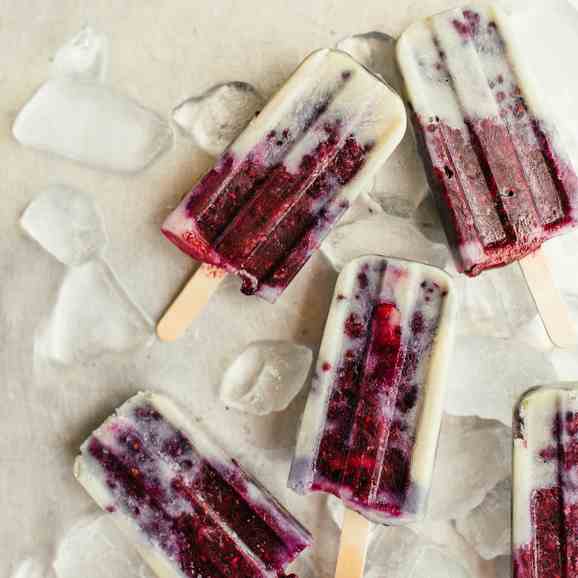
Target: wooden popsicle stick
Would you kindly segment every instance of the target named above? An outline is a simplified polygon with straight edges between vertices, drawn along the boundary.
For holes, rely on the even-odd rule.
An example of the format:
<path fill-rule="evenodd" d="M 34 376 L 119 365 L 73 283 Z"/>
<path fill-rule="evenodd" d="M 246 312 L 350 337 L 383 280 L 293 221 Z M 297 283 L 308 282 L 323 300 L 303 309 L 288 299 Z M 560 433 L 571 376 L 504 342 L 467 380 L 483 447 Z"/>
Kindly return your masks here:
<path fill-rule="evenodd" d="M 523 273 L 540 315 L 545 328 L 553 344 L 562 348 L 568 348 L 575 347 L 578 343 L 578 336 L 575 325 L 571 318 L 569 309 L 555 285 L 548 264 L 547 259 L 542 251 L 538 251 L 526 257 L 519 261 Z"/>
<path fill-rule="evenodd" d="M 337 565 L 335 574 L 335 578 L 362 578 L 364 571 L 366 553 L 369 533 L 371 526 L 371 522 L 353 510 L 346 509 L 344 519 Z"/>
<path fill-rule="evenodd" d="M 157 336 L 163 341 L 174 341 L 183 335 L 189 325 L 205 306 L 212 295 L 226 276 L 226 272 L 211 265 L 202 264 L 187 283 L 180 293 L 168 308 L 158 323 L 156 329 Z"/>

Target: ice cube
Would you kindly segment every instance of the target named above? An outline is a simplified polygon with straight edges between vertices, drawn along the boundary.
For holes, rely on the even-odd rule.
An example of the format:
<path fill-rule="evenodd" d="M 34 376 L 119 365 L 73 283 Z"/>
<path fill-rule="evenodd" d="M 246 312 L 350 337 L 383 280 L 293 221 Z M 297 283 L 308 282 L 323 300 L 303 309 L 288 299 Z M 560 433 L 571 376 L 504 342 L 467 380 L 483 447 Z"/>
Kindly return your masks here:
<path fill-rule="evenodd" d="M 104 261 L 90 261 L 67 271 L 57 296 L 55 304 L 48 318 L 40 327 L 35 338 L 36 354 L 41 358 L 65 365 L 84 362 L 106 353 L 119 353 L 137 348 L 146 344 L 152 339 L 152 322 L 147 316 L 130 298 L 116 275 Z"/>
<path fill-rule="evenodd" d="M 487 572 L 489 566 L 493 571 L 493 563 L 482 560 L 474 549 L 455 528 L 455 524 L 453 520 L 438 521 L 433 521 L 426 519 L 421 522 L 412 525 L 411 529 L 418 533 L 421 539 L 425 541 L 429 541 L 430 545 L 437 547 L 452 560 L 458 561 L 460 565 L 464 567 L 471 576 L 478 578 L 494 578 L 492 574 Z"/>
<path fill-rule="evenodd" d="M 447 238 L 442 225 L 439 214 L 434 201 L 431 195 L 426 195 L 419 204 L 412 216 L 413 221 L 420 232 L 434 243 L 447 244 Z"/>
<path fill-rule="evenodd" d="M 407 197 L 395 195 L 393 196 L 379 197 L 378 203 L 384 212 L 392 216 L 407 219 L 411 218 L 414 214 L 416 209 L 411 201 Z"/>
<path fill-rule="evenodd" d="M 463 517 L 482 502 L 489 491 L 510 474 L 511 452 L 511 430 L 498 422 L 469 417 L 459 417 L 445 416 L 441 431 L 438 455 L 434 472 L 428 515 L 428 520 L 445 520 Z"/>
<path fill-rule="evenodd" d="M 63 264 L 71 266 L 79 265 L 102 255 L 107 242 L 107 236 L 102 216 L 95 202 L 90 196 L 63 185 L 54 185 L 43 191 L 32 201 L 23 214 L 20 223 L 25 232 Z"/>
<path fill-rule="evenodd" d="M 285 410 L 302 388 L 309 373 L 313 357 L 311 349 L 294 343 L 281 341 L 261 341 L 252 343 L 238 356 L 224 374 L 221 389 L 221 399 L 227 406 L 256 415 L 264 415 Z"/>
<path fill-rule="evenodd" d="M 366 564 L 366 578 L 406 578 L 412 570 L 416 560 L 426 543 L 413 531 L 404 527 L 393 527 L 377 526 L 374 531 L 368 548 Z"/>
<path fill-rule="evenodd" d="M 372 537 L 367 556 L 366 573 L 367 578 L 469 578 L 470 575 L 462 564 L 444 547 L 435 545 L 426 537 L 418 534 L 409 528 L 401 527 L 387 527 L 379 526 Z"/>
<path fill-rule="evenodd" d="M 175 108 L 173 114 L 174 121 L 186 134 L 193 138 L 200 147 L 210 154 L 217 156 L 239 135 L 244 128 L 261 109 L 264 104 L 264 99 L 253 86 L 244 82 L 235 81 L 214 86 L 200 96 L 189 98 Z"/>
<path fill-rule="evenodd" d="M 54 562 L 54 568 L 59 578 L 154 578 L 155 574 L 148 568 L 132 544 L 116 526 L 109 515 L 99 515 L 87 520 L 82 520 L 69 529 L 59 545 Z"/>
<path fill-rule="evenodd" d="M 508 553 L 510 549 L 510 534 L 511 530 L 510 521 L 511 510 L 510 506 L 512 490 L 511 480 L 507 478 L 496 485 L 486 496 L 482 503 L 470 512 L 467 516 L 456 521 L 457 530 L 472 544 L 483 558 L 489 560 Z"/>
<path fill-rule="evenodd" d="M 381 77 L 393 87 L 396 91 L 400 92 L 402 83 L 400 77 L 397 67 L 395 53 L 395 39 L 384 33 L 377 31 L 371 31 L 371 32 L 350 36 L 341 40 L 337 43 L 336 48 L 349 54 L 360 63 L 373 72 Z"/>
<path fill-rule="evenodd" d="M 463 335 L 457 338 L 452 359 L 452 369 L 449 373 L 447 381 L 448 392 L 445 407 L 446 412 L 452 415 L 463 416 L 477 415 L 483 418 L 496 419 L 511 427 L 513 406 L 523 392 L 533 386 L 557 382 L 556 373 L 547 353 L 515 340 L 508 340 L 489 337 Z"/>
<path fill-rule="evenodd" d="M 168 147 L 172 140 L 172 129 L 159 115 L 145 108 L 130 98 L 96 82 L 64 78 L 54 78 L 43 84 L 18 114 L 12 129 L 14 137 L 22 144 L 76 161 L 92 167 L 114 172 L 135 172 L 142 169 Z"/>
<path fill-rule="evenodd" d="M 406 574 L 410 578 L 470 578 L 470 575 L 464 567 L 457 561 L 451 558 L 438 548 L 432 546 L 424 549 L 415 563 L 413 570 L 410 574 Z"/>
<path fill-rule="evenodd" d="M 407 131 L 399 146 L 395 150 L 385 164 L 380 168 L 375 177 L 375 185 L 371 194 L 383 207 L 386 212 L 389 206 L 395 206 L 395 214 L 407 217 L 411 216 L 427 196 L 428 190 L 424 171 L 418 157 L 415 153 L 416 146 L 412 131 Z"/>
<path fill-rule="evenodd" d="M 97 33 L 91 28 L 87 26 L 59 48 L 54 57 L 51 73 L 55 77 L 69 77 L 82 80 L 104 81 L 108 72 L 109 58 L 109 46 L 107 36 Z"/>
<path fill-rule="evenodd" d="M 464 275 L 454 275 L 460 299 L 459 332 L 497 337 L 511 337 L 520 327 L 534 318 L 537 312 L 535 305 L 524 278 L 518 265 L 514 264 L 507 267 L 486 271 L 478 277 L 470 278 Z"/>
<path fill-rule="evenodd" d="M 442 267 L 450 257 L 446 245 L 433 244 L 420 233 L 411 221 L 382 213 L 374 216 L 351 223 L 339 226 L 332 231 L 322 245 L 321 249 L 336 270 L 341 270 L 343 266 L 353 259 L 361 256 L 375 254 L 406 259 L 411 259 Z"/>
<path fill-rule="evenodd" d="M 364 192 L 359 195 L 355 201 L 343 216 L 339 222 L 340 226 L 361 220 L 366 219 L 383 212 L 381 205 L 371 197 L 370 193 Z"/>

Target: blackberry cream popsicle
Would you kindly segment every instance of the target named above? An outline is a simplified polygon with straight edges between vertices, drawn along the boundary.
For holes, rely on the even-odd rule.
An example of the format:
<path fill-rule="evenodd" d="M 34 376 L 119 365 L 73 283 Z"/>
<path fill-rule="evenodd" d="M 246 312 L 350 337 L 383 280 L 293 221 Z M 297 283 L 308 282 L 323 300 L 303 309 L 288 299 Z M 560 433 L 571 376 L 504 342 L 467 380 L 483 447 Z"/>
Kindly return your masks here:
<path fill-rule="evenodd" d="M 568 315 L 553 287 L 547 286 L 547 264 L 537 252 L 543 242 L 576 226 L 578 222 L 578 180 L 575 159 L 571 159 L 549 112 L 545 106 L 512 31 L 512 20 L 496 7 L 474 4 L 467 7 L 454 9 L 413 24 L 404 32 L 397 44 L 398 60 L 404 81 L 419 150 L 459 270 L 470 276 L 519 260 L 551 337 L 560 341 L 575 341 L 575 334 L 564 336 L 557 319 Z"/>
<path fill-rule="evenodd" d="M 317 249 L 332 227 L 347 210 L 356 197 L 368 184 L 376 171 L 398 145 L 406 129 L 405 108 L 399 96 L 383 81 L 346 54 L 337 50 L 323 49 L 312 53 L 297 69 L 286 83 L 229 147 L 169 217 L 162 227 L 163 234 L 184 252 L 206 265 L 201 270 L 203 296 L 192 307 L 198 310 L 211 293 L 206 284 L 208 266 L 238 275 L 242 281 L 242 291 L 247 294 L 256 294 L 271 302 L 275 301 Z M 191 320 L 191 301 L 198 292 L 198 280 L 194 279 L 177 300 L 178 314 L 170 311 L 159 325 L 159 337 L 171 339 L 183 330 L 183 316 Z M 175 319 L 180 326 L 174 331 Z"/>
<path fill-rule="evenodd" d="M 290 487 L 300 494 L 318 491 L 334 494 L 349 508 L 380 524 L 404 524 L 418 520 L 424 515 L 431 482 L 442 415 L 448 358 L 452 345 L 455 298 L 451 280 L 446 273 L 436 268 L 414 262 L 371 256 L 354 260 L 343 269 L 338 279 L 322 342 L 317 365 L 301 426 L 289 480 Z"/>
<path fill-rule="evenodd" d="M 75 464 L 75 476 L 102 509 L 109 512 L 119 526 L 133 541 L 141 555 L 159 577 L 166 578 L 265 578 L 297 578 L 284 573 L 285 567 L 312 543 L 311 536 L 261 485 L 193 426 L 170 400 L 160 394 L 140 393 L 127 401 L 87 439 Z"/>
<path fill-rule="evenodd" d="M 518 404 L 514 426 L 513 529 L 513 546 L 514 578 L 576 578 L 578 574 L 578 390 L 575 384 L 572 388 L 541 388 L 530 390 Z"/>

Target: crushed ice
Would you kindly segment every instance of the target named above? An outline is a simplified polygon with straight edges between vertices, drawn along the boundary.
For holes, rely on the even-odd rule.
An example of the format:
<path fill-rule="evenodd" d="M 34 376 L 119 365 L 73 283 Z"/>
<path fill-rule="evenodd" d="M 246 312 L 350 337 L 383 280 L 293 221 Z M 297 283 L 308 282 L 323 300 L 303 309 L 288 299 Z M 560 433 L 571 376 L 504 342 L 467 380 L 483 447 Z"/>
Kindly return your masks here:
<path fill-rule="evenodd" d="M 403 578 L 410 575 L 413 564 L 424 543 L 422 539 L 413 531 L 404 527 L 392 527 L 378 526 L 368 548 L 366 573 L 368 578 Z"/>
<path fill-rule="evenodd" d="M 221 400 L 228 406 L 241 411 L 257 415 L 264 415 L 286 409 L 302 388 L 309 374 L 313 356 L 312 351 L 307 347 L 289 342 L 275 341 L 262 341 L 250 344 L 234 361 L 224 374 L 221 389 Z"/>
<path fill-rule="evenodd" d="M 141 170 L 170 145 L 172 135 L 169 125 L 157 114 L 145 108 L 132 99 L 101 84 L 66 78 L 55 78 L 44 83 L 20 111 L 13 125 L 13 135 L 21 144 L 57 155 L 104 171 L 133 173 Z"/>
<path fill-rule="evenodd" d="M 408 575 L 416 578 L 470 578 L 470 575 L 460 562 L 452 558 L 439 548 L 433 546 L 422 549 L 417 561 L 410 562 L 413 567 L 413 572 Z"/>
<path fill-rule="evenodd" d="M 433 243 L 423 236 L 413 223 L 409 220 L 382 213 L 350 223 L 338 226 L 330 233 L 320 248 L 336 270 L 340 270 L 351 260 L 361 256 L 373 254 L 415 260 L 437 266 L 442 268 L 449 259 L 449 252 L 445 245 Z"/>
<path fill-rule="evenodd" d="M 36 336 L 35 349 L 38 356 L 65 365 L 77 364 L 107 353 L 121 353 L 147 344 L 152 338 L 152 323 L 147 316 L 131 299 L 116 275 L 105 261 L 95 260 L 67 269 L 53 308 L 48 318 L 40 327 Z"/>
<path fill-rule="evenodd" d="M 434 471 L 428 515 L 428 519 L 441 521 L 462 517 L 481 504 L 488 492 L 511 473 L 511 429 L 497 422 L 471 417 L 461 417 L 445 416 L 442 426 L 437 459 Z"/>
<path fill-rule="evenodd" d="M 373 31 L 367 33 L 355 35 L 342 39 L 336 44 L 336 48 L 348 53 L 355 59 L 367 68 L 384 79 L 393 88 L 399 92 L 401 88 L 401 80 L 397 68 L 395 57 L 395 39 L 384 33 L 377 31 Z"/>
<path fill-rule="evenodd" d="M 488 419 L 496 419 L 507 425 L 511 425 L 513 406 L 523 392 L 532 386 L 550 384 L 557 382 L 556 372 L 548 353 L 533 348 L 528 345 L 512 339 L 508 340 L 481 336 L 464 335 L 457 338 L 452 359 L 452 370 L 448 372 L 446 404 L 445 409 L 449 414 L 462 416 L 475 415 Z"/>
<path fill-rule="evenodd" d="M 383 212 L 383 208 L 376 200 L 372 198 L 369 192 L 362 192 L 343 216 L 339 222 L 339 226 L 353 223 L 360 220 L 369 218 Z"/>
<path fill-rule="evenodd" d="M 482 275 L 472 278 L 454 273 L 456 288 L 461 300 L 461 314 L 458 319 L 458 330 L 463 333 L 505 338 L 511 337 L 525 324 L 536 317 L 537 312 L 536 307 L 520 269 L 517 263 L 503 268 L 485 271 Z"/>
<path fill-rule="evenodd" d="M 54 185 L 47 189 L 31 202 L 21 218 L 20 224 L 24 231 L 57 259 L 68 266 L 66 270 L 53 307 L 46 319 L 42 320 L 35 336 L 35 352 L 39 359 L 45 359 L 65 365 L 80 363 L 107 353 L 121 353 L 146 344 L 152 339 L 152 321 L 132 300 L 115 273 L 103 258 L 107 235 L 99 210 L 91 197 L 66 186 Z"/>
<path fill-rule="evenodd" d="M 561 376 L 576 377 L 574 352 L 543 352 L 505 338 L 526 330 L 537 317 L 516 267 L 488 272 L 474 280 L 456 277 L 463 300 L 460 313 L 461 325 L 449 385 L 447 412 L 458 415 L 479 415 L 487 420 L 472 417 L 445 417 L 429 516 L 446 520 L 456 518 L 455 527 L 483 557 L 492 558 L 508 550 L 505 514 L 509 489 L 509 428 L 487 419 L 496 419 L 510 425 L 512 404 L 519 393 L 532 384 L 553 382 Z M 52 69 L 53 85 L 42 87 L 20 116 L 13 130 L 33 146 L 109 170 L 139 170 L 169 145 L 168 126 L 155 114 L 97 84 L 107 76 L 107 39 L 86 28 L 57 52 Z M 79 360 L 112 344 L 113 351 L 135 342 L 135 336 L 150 332 L 149 323 L 128 297 L 107 264 L 99 260 L 106 238 L 100 234 L 93 210 L 80 203 L 77 214 L 85 229 L 32 233 L 42 219 L 32 211 L 22 224 L 29 234 L 67 265 L 79 265 L 66 273 L 43 347 L 59 360 Z M 414 153 L 409 130 L 403 143 L 377 177 L 372 195 L 353 208 L 343 221 L 340 233 L 326 242 L 324 251 L 336 268 L 361 251 L 416 258 L 444 265 L 447 255 L 442 249 L 439 224 L 420 219 L 427 188 Z M 212 155 L 220 153 L 262 106 L 262 98 L 251 88 L 245 92 L 232 82 L 188 100 L 174 110 L 174 121 Z M 435 577 L 464 578 L 470 575 L 451 553 L 434 545 L 415 528 L 378 528 L 369 548 L 367 576 L 372 578 Z M 114 530 L 106 527 L 104 517 L 90 523 L 81 523 L 68 533 L 58 549 L 55 566 L 59 578 L 150 575 L 138 557 L 127 565 L 134 552 Z M 86 109 L 106 104 L 101 121 L 121 120 L 134 138 L 129 151 L 114 150 L 115 160 L 100 142 L 82 144 L 79 151 L 70 151 L 76 136 L 70 124 L 86 120 Z M 386 50 L 379 54 L 379 48 L 393 48 L 386 34 L 370 33 L 346 38 L 337 45 L 395 85 L 396 75 Z M 575 274 L 576 266 L 575 236 L 569 235 L 549 242 L 544 249 L 551 256 L 556 283 L 572 300 L 573 314 L 578 314 Z M 244 369 L 239 375 L 253 376 L 253 381 L 236 380 L 238 399 L 243 400 L 254 385 L 275 380 Z M 42 566 L 31 559 L 19 565 L 11 578 L 46 578 Z M 509 578 L 511 561 L 509 555 L 496 558 L 496 578 Z M 64 131 L 58 139 L 37 121 L 40 111 L 54 117 L 52 125 Z M 78 330 L 62 342 L 63 327 L 80 319 Z M 113 315 L 121 319 L 120 340 L 116 328 L 99 321 Z M 81 305 L 96 287 L 96 294 L 89 305 L 101 314 L 90 315 Z M 264 407 L 249 396 L 241 405 Z M 81 90 L 85 112 L 75 110 Z M 337 500 L 331 513 L 339 520 Z M 72 238 L 73 247 L 64 247 L 66 238 Z M 435 240 L 433 249 L 422 236 Z M 395 244 L 398 230 L 404 243 Z M 490 368 L 504 368 L 498 375 Z M 318 575 L 308 568 L 306 576 Z M 66 95 L 63 87 L 73 86 Z M 369 240 L 363 240 L 367 228 Z M 73 111 L 64 110 L 71 103 Z M 458 471 L 460 476 L 446 475 Z"/>
<path fill-rule="evenodd" d="M 204 150 L 212 155 L 218 156 L 236 138 L 255 115 L 260 111 L 264 104 L 264 99 L 253 86 L 244 82 L 235 81 L 217 85 L 211 88 L 201 95 L 187 99 L 174 109 L 173 118 L 176 124 Z"/>
<path fill-rule="evenodd" d="M 483 558 L 489 560 L 507 554 L 510 550 L 510 541 L 511 527 L 510 523 L 512 486 L 510 477 L 498 483 L 486 496 L 482 503 L 475 508 L 465 517 L 457 520 L 456 525 L 457 529 L 479 553 Z"/>
<path fill-rule="evenodd" d="M 57 51 L 52 68 L 52 77 L 41 86 L 19 112 L 12 128 L 13 135 L 21 144 L 78 162 L 94 168 L 112 172 L 133 173 L 142 170 L 170 146 L 173 135 L 168 122 L 133 99 L 101 82 L 105 78 L 108 60 L 107 39 L 86 28 Z"/>
<path fill-rule="evenodd" d="M 98 33 L 91 28 L 86 26 L 78 33 L 56 51 L 52 65 L 52 77 L 70 77 L 78 80 L 103 82 L 107 77 L 109 62 L 109 45 L 107 36 Z"/>
<path fill-rule="evenodd" d="M 116 526 L 109 515 L 99 515 L 95 517 L 82 520 L 69 529 L 59 545 L 53 565 L 58 578 L 154 578 L 154 574 L 146 565 L 132 544 Z"/>
<path fill-rule="evenodd" d="M 392 527 L 378 526 L 375 530 L 368 551 L 365 577 L 374 578 L 470 578 L 470 574 L 448 549 L 435 544 L 425 535 L 419 534 L 412 529 L 404 527 Z"/>
<path fill-rule="evenodd" d="M 42 192 L 29 204 L 20 221 L 21 227 L 47 251 L 64 264 L 72 266 L 78 265 L 101 256 L 107 243 L 107 237 L 102 216 L 92 197 L 63 185 L 53 185 Z"/>

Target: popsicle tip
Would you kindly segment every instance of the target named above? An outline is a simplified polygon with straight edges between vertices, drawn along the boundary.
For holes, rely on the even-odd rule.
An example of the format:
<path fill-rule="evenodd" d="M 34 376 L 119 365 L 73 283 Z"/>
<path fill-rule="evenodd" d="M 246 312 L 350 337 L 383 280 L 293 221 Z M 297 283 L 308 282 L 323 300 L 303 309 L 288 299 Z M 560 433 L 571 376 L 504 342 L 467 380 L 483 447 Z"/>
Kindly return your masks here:
<path fill-rule="evenodd" d="M 175 325 L 167 321 L 167 319 L 163 317 L 159 322 L 156 327 L 156 334 L 159 340 L 165 342 L 173 342 L 180 338 L 184 334 L 184 329 L 179 327 L 175 327 Z"/>

